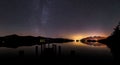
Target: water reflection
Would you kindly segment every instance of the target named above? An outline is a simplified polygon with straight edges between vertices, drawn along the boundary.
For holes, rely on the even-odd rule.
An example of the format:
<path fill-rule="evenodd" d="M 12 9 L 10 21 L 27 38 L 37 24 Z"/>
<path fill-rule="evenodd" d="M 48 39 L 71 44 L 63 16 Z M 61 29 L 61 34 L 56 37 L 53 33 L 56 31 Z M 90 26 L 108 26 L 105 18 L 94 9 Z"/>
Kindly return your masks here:
<path fill-rule="evenodd" d="M 16 54 L 17 55 L 19 51 L 19 50 L 23 50 L 26 56 L 27 55 L 33 55 L 34 57 L 35 53 L 36 47 L 37 46 L 38 52 L 37 52 L 39 56 L 41 53 L 41 49 L 48 49 L 46 48 L 51 49 L 52 49 L 54 46 L 58 53 L 59 48 L 58 50 L 59 46 L 61 49 L 61 53 L 64 55 L 69 55 L 72 49 L 73 50 L 78 54 L 76 55 L 80 55 L 84 53 L 84 54 L 89 55 L 89 54 L 92 55 L 90 54 L 97 55 L 95 54 L 102 55 L 106 55 L 110 56 L 111 54 L 109 49 L 105 46 L 91 46 L 78 42 L 72 42 L 70 43 L 64 43 L 60 44 L 56 43 L 41 45 L 37 45 L 29 46 L 23 46 L 16 48 L 10 48 L 4 47 L 0 47 L 0 54 L 5 54 L 3 55 L 7 54 L 6 55 L 9 53 L 10 54 Z"/>
<path fill-rule="evenodd" d="M 3 61 L 8 63 L 11 62 L 15 63 L 14 62 L 14 61 L 18 63 L 30 64 L 33 63 L 33 65 L 37 62 L 40 62 L 36 64 L 41 64 L 45 61 L 45 63 L 50 61 L 53 62 L 52 64 L 56 62 L 59 63 L 65 64 L 65 62 L 67 62 L 66 64 L 68 65 L 69 64 L 73 65 L 83 63 L 89 62 L 92 63 L 101 63 L 99 62 L 104 63 L 104 62 L 107 63 L 112 62 L 112 57 L 110 51 L 107 47 L 103 46 L 105 47 L 97 46 L 92 46 L 88 45 L 78 42 L 71 42 L 67 43 L 57 43 L 45 44 L 41 45 L 25 46 L 21 46 L 17 48 L 0 47 L 0 57 L 6 60 Z M 14 58 L 14 60 L 11 60 L 11 58 Z M 25 62 L 26 60 L 30 62 Z M 46 64 L 43 63 L 44 65 Z M 74 64 L 71 64 L 72 63 Z"/>

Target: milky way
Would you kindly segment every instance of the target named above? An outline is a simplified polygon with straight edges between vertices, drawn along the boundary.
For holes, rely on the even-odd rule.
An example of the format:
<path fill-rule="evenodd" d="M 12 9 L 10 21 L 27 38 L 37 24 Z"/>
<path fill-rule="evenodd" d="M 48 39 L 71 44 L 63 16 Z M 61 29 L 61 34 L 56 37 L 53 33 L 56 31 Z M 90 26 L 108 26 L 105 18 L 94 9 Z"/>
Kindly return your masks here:
<path fill-rule="evenodd" d="M 57 37 L 68 37 L 76 35 L 108 35 L 113 31 L 113 27 L 117 24 L 120 19 L 120 1 L 118 0 L 110 0 L 112 1 L 106 0 L 66 0 L 0 0 L 0 35 L 2 36 L 10 34 L 29 35 L 37 36 L 42 35 L 40 36 Z"/>

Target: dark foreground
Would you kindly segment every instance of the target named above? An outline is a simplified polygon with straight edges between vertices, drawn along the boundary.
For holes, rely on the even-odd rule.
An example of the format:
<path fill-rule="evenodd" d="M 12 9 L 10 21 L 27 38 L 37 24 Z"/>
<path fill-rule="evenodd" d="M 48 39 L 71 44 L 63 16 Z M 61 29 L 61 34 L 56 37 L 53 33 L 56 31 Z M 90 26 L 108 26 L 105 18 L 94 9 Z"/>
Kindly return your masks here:
<path fill-rule="evenodd" d="M 54 56 L 52 55 L 48 55 L 34 56 L 23 56 L 22 53 L 18 56 L 14 57 L 5 57 L 1 58 L 0 65 L 87 65 L 85 64 L 89 65 L 93 64 L 91 65 L 99 65 L 97 64 L 102 65 L 104 65 L 102 64 L 107 65 L 115 65 L 115 63 L 110 59 L 106 58 L 102 57 L 104 58 L 99 58 L 94 56 L 94 57 L 91 56 L 90 58 L 88 55 L 88 57 L 84 55 L 80 55 L 78 56 L 73 53 L 75 52 L 70 53 L 72 54 L 66 56 L 58 55 Z"/>
<path fill-rule="evenodd" d="M 115 64 L 112 59 L 104 57 L 103 56 L 99 57 L 94 55 L 95 56 L 90 55 L 90 56 L 83 54 L 75 55 L 77 54 L 73 51 L 70 51 L 72 52 L 68 55 L 62 55 L 61 52 L 61 47 L 59 46 L 58 54 L 56 54 L 56 45 L 53 45 L 52 48 L 47 47 L 49 48 L 44 47 L 47 43 L 48 45 L 48 46 L 53 42 L 59 43 L 63 44 L 60 42 L 69 42 L 74 40 L 63 39 L 59 38 L 60 39 L 43 38 L 39 37 L 30 37 L 26 36 L 28 37 L 24 36 L 26 37 L 22 36 L 12 35 L 11 36 L 3 37 L 1 39 L 1 45 L 0 47 L 15 48 L 22 46 L 27 46 L 37 45 L 41 45 L 41 49 L 42 51 L 40 55 L 38 53 L 38 47 L 36 46 L 35 57 L 34 55 L 32 56 L 27 55 L 27 56 L 24 55 L 24 51 L 20 50 L 22 51 L 19 51 L 19 55 L 17 56 L 11 56 L 8 54 L 9 57 L 8 57 L 4 55 L 3 54 L 1 58 L 0 56 L 0 65 L 82 65 L 80 64 L 85 65 L 99 65 L 97 64 L 102 65 L 115 65 Z"/>

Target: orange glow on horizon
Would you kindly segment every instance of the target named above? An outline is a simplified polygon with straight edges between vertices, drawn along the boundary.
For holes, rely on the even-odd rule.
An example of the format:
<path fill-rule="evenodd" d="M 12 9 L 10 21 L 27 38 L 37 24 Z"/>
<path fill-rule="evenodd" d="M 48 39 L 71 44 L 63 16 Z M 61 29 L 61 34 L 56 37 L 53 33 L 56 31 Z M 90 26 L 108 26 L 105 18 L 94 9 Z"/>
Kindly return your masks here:
<path fill-rule="evenodd" d="M 92 36 L 98 36 L 105 37 L 109 36 L 101 33 L 85 33 L 83 34 L 74 34 L 70 36 L 69 37 L 74 40 L 80 40 L 80 39 Z"/>

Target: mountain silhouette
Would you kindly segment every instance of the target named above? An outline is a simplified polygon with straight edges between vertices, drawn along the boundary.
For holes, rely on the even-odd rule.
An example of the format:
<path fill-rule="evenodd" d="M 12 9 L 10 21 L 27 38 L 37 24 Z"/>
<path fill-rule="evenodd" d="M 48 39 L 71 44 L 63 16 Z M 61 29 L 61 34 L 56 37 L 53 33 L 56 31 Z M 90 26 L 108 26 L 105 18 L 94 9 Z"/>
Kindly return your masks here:
<path fill-rule="evenodd" d="M 16 48 L 22 46 L 26 46 L 39 45 L 45 44 L 58 43 L 71 42 L 74 40 L 62 38 L 50 38 L 38 36 L 39 37 L 29 36 L 21 36 L 14 34 L 11 35 L 9 35 L 2 37 L 0 37 L 0 42 L 1 46 L 0 47 L 5 47 L 12 48 Z"/>

